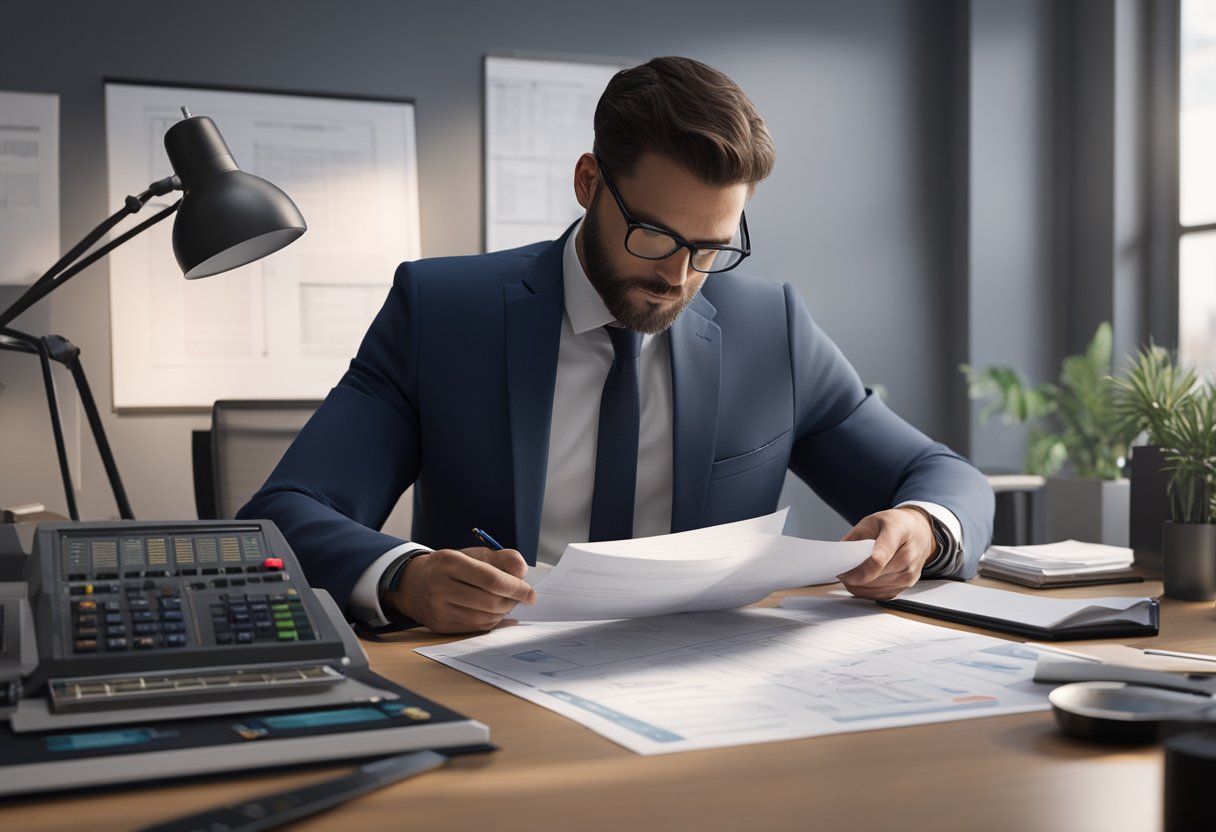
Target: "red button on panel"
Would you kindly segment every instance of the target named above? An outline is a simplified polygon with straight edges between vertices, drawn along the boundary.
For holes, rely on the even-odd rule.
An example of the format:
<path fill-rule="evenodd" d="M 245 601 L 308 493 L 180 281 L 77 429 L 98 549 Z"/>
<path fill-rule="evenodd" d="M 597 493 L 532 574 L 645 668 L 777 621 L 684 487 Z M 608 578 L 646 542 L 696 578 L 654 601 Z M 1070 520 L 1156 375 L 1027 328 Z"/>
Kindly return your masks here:
<path fill-rule="evenodd" d="M 265 558 L 262 564 L 263 568 L 270 570 L 282 570 L 284 567 L 283 559 L 279 558 Z"/>

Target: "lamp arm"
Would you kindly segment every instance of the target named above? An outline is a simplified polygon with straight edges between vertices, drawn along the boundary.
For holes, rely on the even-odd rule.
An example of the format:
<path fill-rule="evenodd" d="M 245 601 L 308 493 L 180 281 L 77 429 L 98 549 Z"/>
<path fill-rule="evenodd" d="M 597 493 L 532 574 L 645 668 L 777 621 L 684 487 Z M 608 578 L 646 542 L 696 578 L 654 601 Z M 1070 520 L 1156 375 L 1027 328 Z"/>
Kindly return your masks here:
<path fill-rule="evenodd" d="M 27 300 L 24 295 L 0 316 L 0 326 L 35 303 L 74 276 L 128 240 L 174 213 L 180 205 L 181 199 L 126 232 L 90 254 L 46 283 L 36 294 L 26 293 L 32 296 Z"/>
<path fill-rule="evenodd" d="M 179 206 L 180 200 L 169 209 L 163 211 L 90 255 L 86 260 L 69 270 L 69 266 L 111 229 L 127 216 L 138 212 L 148 200 L 155 196 L 162 195 L 180 187 L 180 181 L 174 176 L 154 182 L 143 192 L 137 196 L 127 196 L 123 207 L 88 234 L 36 281 L 11 305 L 0 314 L 0 327 L 4 327 L 19 315 L 64 282 L 114 248 L 170 214 Z"/>
<path fill-rule="evenodd" d="M 0 340 L 0 348 L 38 354 L 55 442 L 60 472 L 70 519 L 76 521 L 80 520 L 69 468 L 66 447 L 52 375 L 50 362 L 52 358 L 49 347 L 44 340 L 12 329 L 0 327 L 0 335 L 6 340 Z"/>

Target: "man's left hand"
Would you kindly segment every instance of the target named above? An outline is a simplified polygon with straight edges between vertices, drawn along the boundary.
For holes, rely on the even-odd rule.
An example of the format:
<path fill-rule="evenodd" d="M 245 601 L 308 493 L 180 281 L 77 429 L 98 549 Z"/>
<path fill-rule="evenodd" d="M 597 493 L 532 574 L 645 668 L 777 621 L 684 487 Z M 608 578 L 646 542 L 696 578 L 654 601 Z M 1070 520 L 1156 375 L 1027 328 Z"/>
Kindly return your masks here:
<path fill-rule="evenodd" d="M 874 513 L 860 520 L 841 540 L 846 541 L 873 539 L 875 542 L 870 556 L 858 566 L 838 577 L 848 591 L 859 597 L 875 600 L 888 600 L 918 582 L 923 567 L 935 553 L 936 543 L 929 517 L 918 508 L 906 506 Z"/>

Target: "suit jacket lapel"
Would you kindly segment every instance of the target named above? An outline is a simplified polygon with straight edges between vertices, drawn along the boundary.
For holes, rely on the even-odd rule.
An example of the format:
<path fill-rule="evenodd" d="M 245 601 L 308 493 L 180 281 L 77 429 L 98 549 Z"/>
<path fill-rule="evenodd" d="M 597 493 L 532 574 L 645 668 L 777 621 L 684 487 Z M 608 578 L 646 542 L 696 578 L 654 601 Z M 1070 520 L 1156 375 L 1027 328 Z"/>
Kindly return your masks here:
<path fill-rule="evenodd" d="M 712 320 L 717 311 L 710 302 L 699 294 L 670 328 L 671 365 L 673 396 L 673 477 L 672 532 L 700 527 L 716 442 L 721 366 L 721 330 Z"/>
<path fill-rule="evenodd" d="M 542 250 L 522 282 L 504 287 L 508 408 L 512 453 L 515 527 L 514 544 L 531 564 L 535 562 L 546 476 L 550 429 L 563 311 L 562 262 L 568 231 L 561 238 Z"/>

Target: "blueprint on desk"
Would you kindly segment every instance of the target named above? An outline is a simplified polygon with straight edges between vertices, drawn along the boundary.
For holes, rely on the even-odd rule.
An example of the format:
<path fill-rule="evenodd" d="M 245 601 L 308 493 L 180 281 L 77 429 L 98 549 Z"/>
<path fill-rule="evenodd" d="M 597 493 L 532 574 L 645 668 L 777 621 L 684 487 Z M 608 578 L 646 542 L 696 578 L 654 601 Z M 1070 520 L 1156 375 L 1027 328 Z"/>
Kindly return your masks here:
<path fill-rule="evenodd" d="M 842 598 L 800 599 L 800 609 L 739 609 L 598 622 L 526 622 L 460 641 L 421 649 L 417 652 L 572 719 L 635 752 L 648 755 L 1048 709 L 1047 694 L 1051 687 L 1031 682 L 1039 652 L 1027 645 L 912 621 L 880 611 L 871 602 Z"/>

